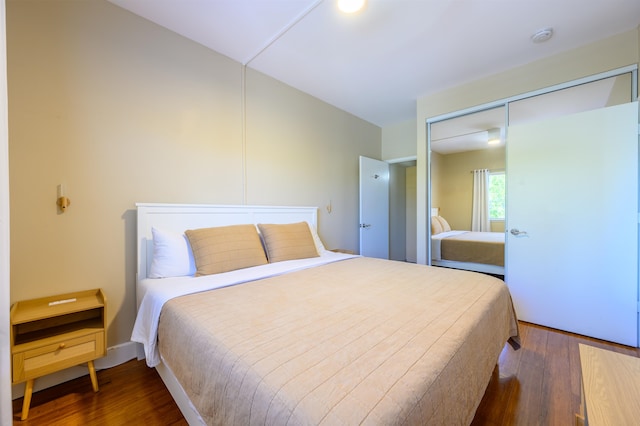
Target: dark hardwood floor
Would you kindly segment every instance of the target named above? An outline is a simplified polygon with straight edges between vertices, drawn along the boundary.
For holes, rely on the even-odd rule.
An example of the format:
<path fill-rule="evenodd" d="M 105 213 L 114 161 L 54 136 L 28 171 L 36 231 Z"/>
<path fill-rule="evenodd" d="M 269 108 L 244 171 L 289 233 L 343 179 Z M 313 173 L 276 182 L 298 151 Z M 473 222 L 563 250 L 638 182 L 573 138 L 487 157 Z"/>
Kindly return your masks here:
<path fill-rule="evenodd" d="M 508 345 L 504 348 L 483 399 L 478 408 L 472 425 L 551 425 L 575 425 L 575 413 L 579 413 L 580 401 L 581 371 L 578 344 L 582 343 L 637 357 L 640 357 L 640 350 L 578 335 L 559 331 L 531 324 L 520 322 L 520 329 L 522 345 L 521 350 L 515 351 Z"/>
<path fill-rule="evenodd" d="M 522 348 L 515 352 L 509 345 L 505 346 L 483 399 L 476 413 L 473 425 L 574 425 L 574 413 L 579 411 L 580 397 L 580 366 L 578 344 L 583 343 L 638 357 L 640 353 L 639 349 L 627 347 L 525 323 L 520 325 Z M 71 381 L 33 394 L 28 420 L 20 421 L 22 399 L 15 400 L 13 406 L 15 425 L 187 425 L 185 421 L 155 370 L 146 367 L 144 361 L 133 360 L 119 366 L 98 372 L 100 391 L 93 393 L 88 376 Z"/>
<path fill-rule="evenodd" d="M 22 408 L 22 398 L 13 401 L 14 425 L 80 426 L 93 425 L 188 425 L 155 369 L 148 368 L 144 361 L 131 360 L 114 368 L 98 371 L 99 392 L 94 393 L 88 375 L 33 394 L 28 419 L 24 421 L 20 420 Z"/>

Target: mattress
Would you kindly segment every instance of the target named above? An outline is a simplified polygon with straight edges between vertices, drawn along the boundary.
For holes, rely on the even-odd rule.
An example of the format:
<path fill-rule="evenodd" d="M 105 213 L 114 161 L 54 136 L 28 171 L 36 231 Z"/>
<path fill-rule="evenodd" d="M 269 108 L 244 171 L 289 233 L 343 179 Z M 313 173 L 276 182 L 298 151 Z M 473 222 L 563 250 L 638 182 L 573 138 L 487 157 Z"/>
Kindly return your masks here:
<path fill-rule="evenodd" d="M 240 284 L 173 298 L 164 303 L 159 320 L 157 341 L 163 362 L 172 370 L 194 406 L 207 424 L 241 425 L 260 424 L 325 425 L 356 424 L 468 424 L 472 420 L 503 346 L 508 339 L 517 345 L 518 329 L 510 295 L 504 282 L 485 275 L 377 259 L 356 257 L 302 269 Z"/>
<path fill-rule="evenodd" d="M 451 231 L 442 233 L 432 236 L 432 258 L 435 260 L 445 260 L 463 262 L 468 262 L 500 266 L 504 266 L 505 250 L 505 234 L 500 232 L 481 232 L 459 231 Z"/>

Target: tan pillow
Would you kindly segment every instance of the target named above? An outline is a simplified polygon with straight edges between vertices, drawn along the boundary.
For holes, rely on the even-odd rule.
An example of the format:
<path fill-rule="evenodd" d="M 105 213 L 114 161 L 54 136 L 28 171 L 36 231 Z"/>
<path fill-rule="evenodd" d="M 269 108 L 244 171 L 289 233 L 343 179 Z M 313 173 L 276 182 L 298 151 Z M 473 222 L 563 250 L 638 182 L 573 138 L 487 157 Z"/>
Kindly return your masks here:
<path fill-rule="evenodd" d="M 434 235 L 441 233 L 443 230 L 441 223 L 438 219 L 437 216 L 432 216 L 431 219 L 431 234 Z"/>
<path fill-rule="evenodd" d="M 437 216 L 438 221 L 439 221 L 442 228 L 442 232 L 446 232 L 451 231 L 451 228 L 448 222 L 441 216 Z"/>
<path fill-rule="evenodd" d="M 248 224 L 246 225 L 236 225 L 189 230 L 185 232 L 189 240 L 194 256 L 196 267 L 196 276 L 215 274 L 264 264 L 268 263 L 260 238 L 254 225 Z"/>
<path fill-rule="evenodd" d="M 289 224 L 257 224 L 263 239 L 267 253 L 267 256 L 270 263 L 282 261 L 314 257 L 319 257 L 309 226 L 307 222 L 301 222 Z"/>

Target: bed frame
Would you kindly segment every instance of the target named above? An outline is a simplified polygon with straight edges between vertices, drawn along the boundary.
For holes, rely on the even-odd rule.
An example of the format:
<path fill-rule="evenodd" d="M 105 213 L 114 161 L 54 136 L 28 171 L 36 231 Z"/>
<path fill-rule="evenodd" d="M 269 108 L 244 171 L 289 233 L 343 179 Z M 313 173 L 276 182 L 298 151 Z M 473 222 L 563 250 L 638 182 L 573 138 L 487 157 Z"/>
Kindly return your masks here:
<path fill-rule="evenodd" d="M 233 205 L 164 204 L 163 204 L 157 203 L 137 203 L 137 281 L 147 278 L 153 254 L 152 226 L 163 230 L 181 233 L 188 229 L 241 224 L 276 223 L 290 223 L 306 221 L 317 231 L 317 207 L 292 207 Z M 155 367 L 159 374 L 185 418 L 190 425 L 205 424 L 171 370 L 163 362 Z M 138 344 L 138 359 L 144 359 L 144 351 L 141 344 Z"/>

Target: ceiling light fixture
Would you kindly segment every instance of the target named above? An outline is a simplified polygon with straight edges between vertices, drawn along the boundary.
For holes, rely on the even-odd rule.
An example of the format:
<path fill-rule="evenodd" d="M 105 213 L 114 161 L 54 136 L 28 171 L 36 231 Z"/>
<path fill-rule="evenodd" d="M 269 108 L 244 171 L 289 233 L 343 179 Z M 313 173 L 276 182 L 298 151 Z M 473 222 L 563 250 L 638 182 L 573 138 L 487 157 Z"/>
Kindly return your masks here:
<path fill-rule="evenodd" d="M 501 129 L 499 128 L 492 128 L 487 131 L 488 137 L 488 144 L 491 145 L 495 145 L 500 144 L 502 140 Z"/>
<path fill-rule="evenodd" d="M 365 7 L 366 0 L 338 0 L 338 6 L 341 11 L 345 13 L 354 13 L 359 11 Z"/>
<path fill-rule="evenodd" d="M 531 37 L 531 41 L 535 43 L 542 43 L 549 40 L 553 35 L 553 28 L 549 27 L 538 30 Z"/>

